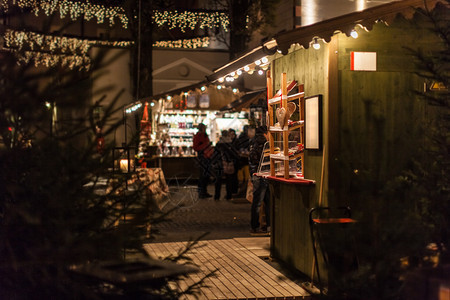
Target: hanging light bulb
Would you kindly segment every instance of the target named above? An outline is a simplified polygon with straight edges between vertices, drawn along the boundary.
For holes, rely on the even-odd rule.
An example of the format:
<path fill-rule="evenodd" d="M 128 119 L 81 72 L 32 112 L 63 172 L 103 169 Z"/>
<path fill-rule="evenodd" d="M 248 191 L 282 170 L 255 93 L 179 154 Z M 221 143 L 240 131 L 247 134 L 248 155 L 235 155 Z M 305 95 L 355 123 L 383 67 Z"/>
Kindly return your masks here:
<path fill-rule="evenodd" d="M 263 57 L 261 60 L 263 64 L 269 63 L 267 62 L 269 61 L 267 57 Z"/>
<path fill-rule="evenodd" d="M 320 44 L 318 43 L 318 39 L 316 38 L 314 38 L 313 43 L 312 45 L 315 50 L 321 49 L 319 48 L 321 47 Z"/>
<path fill-rule="evenodd" d="M 260 65 L 261 64 L 261 60 L 256 60 L 255 63 L 256 65 Z"/>
<path fill-rule="evenodd" d="M 225 77 L 221 77 L 217 80 L 221 83 L 223 83 L 225 79 L 223 78 Z"/>
<path fill-rule="evenodd" d="M 352 38 L 353 37 L 354 39 L 358 38 L 358 33 L 353 29 L 350 34 Z"/>
<path fill-rule="evenodd" d="M 265 72 L 261 69 L 259 70 L 258 71 L 258 75 L 263 75 L 264 73 Z"/>
<path fill-rule="evenodd" d="M 244 68 L 244 71 L 247 72 L 251 69 L 250 68 L 247 64 Z"/>
<path fill-rule="evenodd" d="M 201 91 L 205 91 L 206 89 L 205 85 L 204 87 L 203 85 L 201 88 Z"/>
<path fill-rule="evenodd" d="M 218 85 L 217 88 L 219 90 L 223 87 L 220 85 Z"/>
<path fill-rule="evenodd" d="M 240 69 L 236 71 L 236 75 L 240 76 L 242 73 L 242 69 L 241 71 Z"/>

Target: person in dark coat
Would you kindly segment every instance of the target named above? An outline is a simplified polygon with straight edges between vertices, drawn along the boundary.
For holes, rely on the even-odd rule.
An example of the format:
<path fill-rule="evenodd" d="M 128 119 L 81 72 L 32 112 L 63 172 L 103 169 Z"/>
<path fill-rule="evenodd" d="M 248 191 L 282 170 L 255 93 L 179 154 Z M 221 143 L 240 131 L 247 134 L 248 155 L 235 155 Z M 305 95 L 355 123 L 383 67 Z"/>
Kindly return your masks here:
<path fill-rule="evenodd" d="M 268 234 L 268 226 L 270 226 L 270 195 L 267 180 L 259 176 L 253 175 L 257 173 L 261 157 L 263 154 L 264 146 L 268 139 L 267 126 L 261 126 L 256 129 L 256 133 L 250 144 L 249 161 L 249 171 L 252 176 L 253 192 L 253 197 L 251 209 L 251 234 Z M 260 208 L 263 202 L 264 203 L 266 223 L 261 229 L 260 227 Z"/>
<path fill-rule="evenodd" d="M 206 125 L 200 123 L 197 128 L 198 128 L 198 132 L 194 135 L 193 142 L 193 149 L 197 152 L 197 156 L 200 167 L 200 171 L 198 183 L 198 190 L 199 198 L 207 198 L 213 196 L 207 193 L 207 188 L 210 174 L 211 158 L 214 152 L 214 150 L 211 145 L 208 135 L 206 133 Z"/>
<path fill-rule="evenodd" d="M 233 174 L 230 174 L 233 176 L 230 176 L 232 192 L 233 194 L 237 194 L 238 190 L 238 176 L 237 174 L 240 167 L 239 160 L 239 147 L 236 132 L 234 129 L 230 128 L 229 130 L 229 134 L 228 134 L 231 141 L 230 146 L 231 148 L 229 154 L 232 155 L 232 159 L 234 166 L 234 170 Z"/>
<path fill-rule="evenodd" d="M 231 140 L 229 136 L 229 132 L 227 130 L 223 130 L 220 138 L 216 145 L 214 155 L 212 160 L 215 172 L 216 181 L 215 182 L 215 189 L 214 200 L 220 200 L 222 181 L 223 183 L 223 177 L 225 177 L 226 192 L 226 200 L 231 200 L 233 191 L 232 189 L 234 169 L 234 157 L 235 155 L 231 144 Z"/>

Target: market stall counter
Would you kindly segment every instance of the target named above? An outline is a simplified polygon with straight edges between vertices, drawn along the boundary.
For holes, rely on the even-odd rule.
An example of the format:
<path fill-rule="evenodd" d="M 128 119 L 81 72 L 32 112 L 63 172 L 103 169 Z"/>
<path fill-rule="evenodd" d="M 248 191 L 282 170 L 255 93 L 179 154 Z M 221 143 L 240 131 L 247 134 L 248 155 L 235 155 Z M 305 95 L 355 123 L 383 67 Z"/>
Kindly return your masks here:
<path fill-rule="evenodd" d="M 306 274 L 311 275 L 306 272 L 311 270 L 313 266 L 313 250 L 310 235 L 308 217 L 309 212 L 315 201 L 318 195 L 315 195 L 316 185 L 315 181 L 301 178 L 292 178 L 286 179 L 282 177 L 267 176 L 271 198 L 270 202 L 271 206 L 271 235 L 270 239 L 271 249 L 271 256 L 281 260 L 292 265 L 297 269 Z M 302 253 L 302 255 L 294 255 L 297 253 Z"/>

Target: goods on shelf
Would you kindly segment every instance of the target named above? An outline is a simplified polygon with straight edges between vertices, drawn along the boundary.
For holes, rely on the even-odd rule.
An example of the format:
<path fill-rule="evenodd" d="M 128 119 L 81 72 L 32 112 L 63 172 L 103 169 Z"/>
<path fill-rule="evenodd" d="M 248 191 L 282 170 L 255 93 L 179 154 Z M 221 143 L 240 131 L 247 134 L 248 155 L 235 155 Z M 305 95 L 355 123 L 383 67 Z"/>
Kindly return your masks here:
<path fill-rule="evenodd" d="M 302 163 L 301 163 L 303 151 L 303 145 L 294 141 L 288 141 L 288 154 L 286 157 L 282 151 L 283 147 L 283 141 L 275 141 L 274 144 L 273 153 L 271 153 L 270 148 L 270 143 L 266 142 L 260 162 L 258 170 L 258 175 L 271 175 L 270 162 L 271 159 L 274 159 L 275 172 L 275 176 L 284 176 L 284 161 L 288 160 L 289 168 L 289 176 L 297 176 L 302 173 Z"/>
<path fill-rule="evenodd" d="M 198 110 L 186 110 L 182 111 L 178 110 L 165 110 L 167 111 L 157 113 L 157 123 L 156 142 L 158 146 L 157 155 L 164 156 L 189 156 L 196 155 L 192 148 L 193 141 L 193 137 L 197 131 L 197 125 L 200 123 L 204 123 L 207 127 L 208 136 L 211 132 L 211 125 L 215 112 Z"/>

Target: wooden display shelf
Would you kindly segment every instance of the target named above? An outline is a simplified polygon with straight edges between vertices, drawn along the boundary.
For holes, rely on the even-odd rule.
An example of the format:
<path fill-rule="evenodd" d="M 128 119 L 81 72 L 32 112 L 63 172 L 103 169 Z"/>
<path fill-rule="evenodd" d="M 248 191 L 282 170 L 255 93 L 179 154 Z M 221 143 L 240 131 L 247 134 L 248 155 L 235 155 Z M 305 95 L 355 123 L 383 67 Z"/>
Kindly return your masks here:
<path fill-rule="evenodd" d="M 290 170 L 289 161 L 299 158 L 301 159 L 301 166 L 302 174 L 304 171 L 304 155 L 303 151 L 294 155 L 289 156 L 289 133 L 294 131 L 299 130 L 299 143 L 304 144 L 304 98 L 305 94 L 303 85 L 298 85 L 299 92 L 292 95 L 287 94 L 298 84 L 294 81 L 287 83 L 286 77 L 286 73 L 281 73 L 281 87 L 274 97 L 273 92 L 273 81 L 269 70 L 267 74 L 268 118 L 268 125 L 270 152 L 270 172 L 271 176 L 276 176 L 275 161 L 283 161 L 284 166 L 283 175 L 285 179 L 290 179 Z M 278 126 L 275 126 L 275 119 L 274 114 L 277 109 L 277 105 L 281 108 L 288 108 L 287 103 L 291 101 L 297 101 L 298 115 L 297 123 L 291 126 L 287 125 L 282 127 Z M 282 144 L 279 153 L 275 153 L 275 136 L 281 136 Z M 285 120 L 285 122 L 289 122 L 289 120 Z"/>

